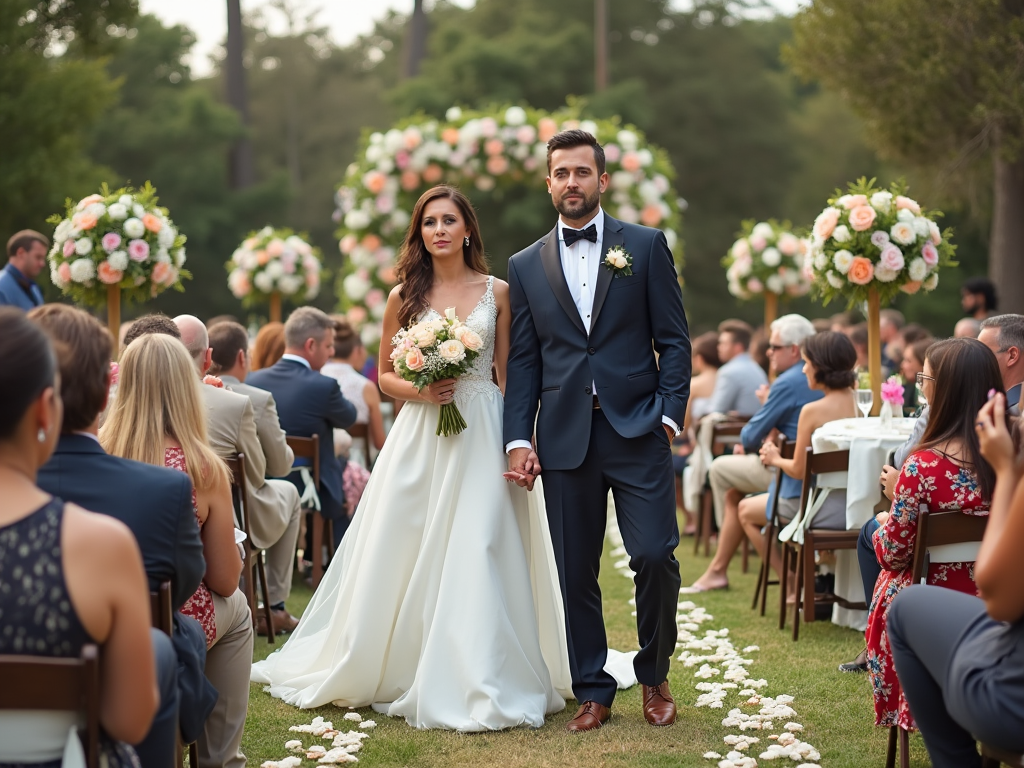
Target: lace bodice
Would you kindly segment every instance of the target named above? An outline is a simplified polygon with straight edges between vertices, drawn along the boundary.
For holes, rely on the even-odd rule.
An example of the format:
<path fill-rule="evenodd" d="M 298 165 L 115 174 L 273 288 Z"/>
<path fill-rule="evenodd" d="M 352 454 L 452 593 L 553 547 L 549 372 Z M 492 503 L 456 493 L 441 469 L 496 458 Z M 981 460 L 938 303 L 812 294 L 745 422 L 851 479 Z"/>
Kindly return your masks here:
<path fill-rule="evenodd" d="M 483 344 L 469 371 L 457 380 L 455 395 L 456 404 L 461 405 L 467 403 L 479 394 L 500 393 L 499 389 L 493 382 L 492 373 L 497 314 L 497 308 L 493 291 L 494 276 L 490 276 L 484 294 L 469 315 L 461 320 L 481 337 Z M 428 308 L 419 318 L 421 320 L 433 315 L 441 318 L 440 314 L 432 308 Z"/>

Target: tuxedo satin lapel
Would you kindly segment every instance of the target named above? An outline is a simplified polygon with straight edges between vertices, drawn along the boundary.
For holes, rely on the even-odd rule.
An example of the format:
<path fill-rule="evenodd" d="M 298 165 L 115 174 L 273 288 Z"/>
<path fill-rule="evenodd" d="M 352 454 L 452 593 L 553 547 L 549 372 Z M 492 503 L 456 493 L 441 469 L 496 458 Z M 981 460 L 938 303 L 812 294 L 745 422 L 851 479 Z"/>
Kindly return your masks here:
<path fill-rule="evenodd" d="M 556 226 L 548 235 L 540 250 L 542 264 L 548 281 L 557 300 L 569 318 L 582 333 L 586 334 L 586 330 L 579 316 L 579 312 L 570 292 L 561 264 L 559 249 L 559 243 Z"/>
<path fill-rule="evenodd" d="M 595 328 L 608 293 L 614 273 L 604 265 L 604 258 L 610 249 L 624 246 L 624 239 L 621 222 L 605 213 L 604 231 L 601 260 L 595 293 L 591 324 L 591 329 Z"/>

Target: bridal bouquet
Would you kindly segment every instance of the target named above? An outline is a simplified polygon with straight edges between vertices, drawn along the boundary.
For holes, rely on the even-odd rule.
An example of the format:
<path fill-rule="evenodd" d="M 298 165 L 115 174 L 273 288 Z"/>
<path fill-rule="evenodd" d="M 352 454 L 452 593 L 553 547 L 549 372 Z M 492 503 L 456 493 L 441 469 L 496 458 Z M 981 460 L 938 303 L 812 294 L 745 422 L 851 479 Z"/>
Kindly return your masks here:
<path fill-rule="evenodd" d="M 108 287 L 117 287 L 127 299 L 143 301 L 171 287 L 182 292 L 181 278 L 192 277 L 183 267 L 186 258 L 184 245 L 186 238 L 173 225 L 165 209 L 157 207 L 156 191 L 148 182 L 140 191 L 125 187 L 111 193 L 105 184 L 99 194 L 92 194 L 77 202 L 67 200 L 66 213 L 53 215 L 47 220 L 56 226 L 48 259 L 52 283 L 76 301 L 88 305 L 103 306 L 108 300 Z"/>
<path fill-rule="evenodd" d="M 399 331 L 392 340 L 394 347 L 390 357 L 395 371 L 399 376 L 413 384 L 420 391 L 436 381 L 458 378 L 467 372 L 478 355 L 483 342 L 479 335 L 459 320 L 453 308 L 447 308 L 443 318 L 422 321 Z M 459 434 L 468 426 L 455 403 L 441 404 L 436 434 L 447 436 Z"/>
<path fill-rule="evenodd" d="M 953 230 L 941 231 L 935 220 L 941 213 L 927 211 L 916 201 L 906 196 L 903 184 L 893 184 L 888 190 L 875 187 L 873 181 L 862 178 L 843 195 L 838 191 L 813 224 L 811 261 L 815 288 L 826 304 L 834 298 L 845 297 L 851 305 L 867 300 L 870 291 L 876 291 L 883 304 L 890 302 L 901 291 L 908 294 L 934 290 L 938 284 L 940 267 L 957 266 L 953 258 L 956 247 L 949 242 Z"/>
<path fill-rule="evenodd" d="M 276 229 L 268 226 L 249 235 L 235 251 L 226 266 L 228 273 L 228 286 L 232 293 L 246 304 L 265 301 L 275 292 L 291 297 L 302 291 L 305 300 L 311 300 L 318 294 L 321 283 L 321 264 L 319 251 L 290 229 Z"/>
<path fill-rule="evenodd" d="M 721 263 L 727 268 L 728 287 L 731 294 L 741 299 L 749 299 L 766 291 L 777 295 L 800 296 L 806 294 L 810 287 L 804 268 L 807 243 L 789 231 L 788 221 L 780 224 L 774 220 L 756 223 L 752 220 L 743 222 L 743 231 Z"/>

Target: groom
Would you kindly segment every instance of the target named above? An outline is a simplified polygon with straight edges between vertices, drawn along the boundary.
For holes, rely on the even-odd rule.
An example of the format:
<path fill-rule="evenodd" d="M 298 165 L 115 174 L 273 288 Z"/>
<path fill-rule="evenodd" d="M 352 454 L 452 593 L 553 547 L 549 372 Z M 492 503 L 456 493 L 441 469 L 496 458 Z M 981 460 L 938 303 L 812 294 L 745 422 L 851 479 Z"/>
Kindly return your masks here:
<path fill-rule="evenodd" d="M 681 576 L 673 552 L 679 542 L 670 444 L 684 418 L 691 372 L 691 348 L 677 275 L 665 236 L 658 230 L 621 222 L 602 212 L 599 199 L 608 186 L 604 150 L 590 133 L 567 129 L 548 141 L 548 189 L 560 219 L 551 233 L 511 258 L 507 269 L 513 318 L 504 414 L 504 432 L 512 479 L 530 489 L 543 464 L 545 499 L 564 604 L 574 696 L 582 705 L 567 727 L 571 731 L 592 731 L 608 720 L 617 682 L 604 669 L 607 645 L 598 577 L 605 530 L 608 489 L 613 493 L 619 526 L 635 577 L 639 644 L 633 668 L 643 687 L 643 714 L 651 725 L 671 725 L 677 713 L 666 678 L 676 641 L 675 615 Z M 531 448 L 536 424 L 537 453 Z"/>

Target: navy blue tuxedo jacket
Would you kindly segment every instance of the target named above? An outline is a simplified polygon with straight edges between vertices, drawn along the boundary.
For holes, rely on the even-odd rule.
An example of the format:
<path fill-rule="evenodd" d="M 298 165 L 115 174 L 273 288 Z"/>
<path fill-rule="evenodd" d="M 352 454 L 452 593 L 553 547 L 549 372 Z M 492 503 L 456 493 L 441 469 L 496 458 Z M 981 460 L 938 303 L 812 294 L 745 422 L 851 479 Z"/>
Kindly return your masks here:
<path fill-rule="evenodd" d="M 336 519 L 344 516 L 344 497 L 342 477 L 345 464 L 334 455 L 333 429 L 350 427 L 357 418 L 356 408 L 342 394 L 337 380 L 310 369 L 299 362 L 282 359 L 271 367 L 250 373 L 246 379 L 246 384 L 271 392 L 276 403 L 281 427 L 287 435 L 306 437 L 320 435 L 320 487 L 321 512 L 325 517 Z M 289 479 L 299 485 L 297 477 L 293 474 Z"/>
<path fill-rule="evenodd" d="M 663 232 L 656 229 L 625 223 L 604 214 L 603 254 L 619 245 L 632 256 L 631 276 L 616 275 L 602 263 L 599 269 L 589 335 L 580 317 L 562 270 L 557 228 L 510 259 L 508 268 L 512 321 L 504 416 L 504 443 L 533 437 L 535 420 L 540 463 L 547 470 L 570 470 L 581 466 L 588 451 L 595 393 L 610 424 L 622 437 L 635 438 L 659 429 L 664 415 L 682 427 L 689 393 L 691 349 L 677 272 Z"/>

